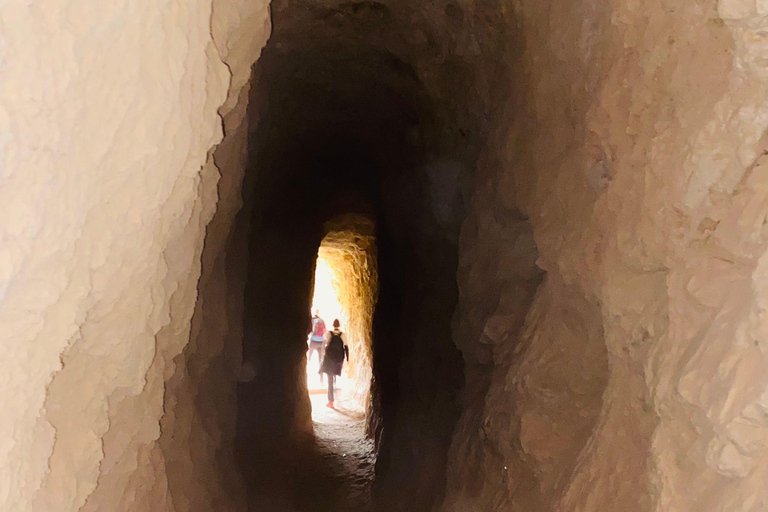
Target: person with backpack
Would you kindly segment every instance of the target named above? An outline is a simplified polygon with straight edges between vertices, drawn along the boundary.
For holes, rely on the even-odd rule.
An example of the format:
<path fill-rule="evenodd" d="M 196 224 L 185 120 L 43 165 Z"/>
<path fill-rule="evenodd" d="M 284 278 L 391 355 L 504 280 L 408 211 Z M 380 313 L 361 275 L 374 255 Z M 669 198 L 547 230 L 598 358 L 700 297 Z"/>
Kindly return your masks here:
<path fill-rule="evenodd" d="M 327 407 L 334 408 L 334 393 L 335 377 L 341 375 L 344 359 L 349 360 L 349 352 L 343 332 L 340 329 L 340 322 L 336 318 L 333 323 L 334 329 L 326 334 L 327 342 L 325 349 L 323 361 L 321 365 L 321 371 L 327 374 L 328 378 L 328 402 Z"/>
<path fill-rule="evenodd" d="M 321 386 L 323 382 L 322 363 L 324 356 L 324 349 L 326 338 L 326 326 L 323 320 L 319 315 L 319 310 L 315 310 L 315 314 L 312 318 L 311 328 L 311 332 L 308 350 L 307 363 L 311 360 L 313 353 L 317 352 L 317 356 L 319 367 L 318 375 L 320 376 Z"/>

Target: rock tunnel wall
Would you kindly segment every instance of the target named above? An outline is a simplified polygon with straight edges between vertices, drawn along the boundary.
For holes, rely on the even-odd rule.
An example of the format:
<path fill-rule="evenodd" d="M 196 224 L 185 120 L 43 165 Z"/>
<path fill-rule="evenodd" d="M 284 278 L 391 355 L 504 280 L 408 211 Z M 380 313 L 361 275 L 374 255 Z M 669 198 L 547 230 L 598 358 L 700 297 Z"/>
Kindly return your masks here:
<path fill-rule="evenodd" d="M 4 510 L 233 510 L 238 498 L 229 498 L 221 478 L 229 474 L 234 420 L 212 423 L 199 410 L 228 409 L 212 402 L 234 392 L 234 373 L 211 377 L 207 369 L 229 369 L 239 357 L 238 339 L 225 336 L 230 321 L 197 294 L 212 300 L 223 291 L 225 268 L 221 256 L 238 203 L 244 156 L 243 100 L 250 72 L 269 31 L 266 2 L 100 2 L 9 3 L 0 7 L 3 71 L 0 99 L 2 133 L 2 270 L 0 275 L 4 397 L 0 425 L 0 508 Z"/>
<path fill-rule="evenodd" d="M 511 60 L 510 94 L 494 116 L 488 142 L 481 153 L 469 216 L 461 232 L 460 293 L 456 339 L 467 362 L 466 404 L 451 449 L 445 511 L 534 510 L 763 510 L 766 505 L 766 404 L 764 308 L 766 197 L 766 6 L 753 2 L 548 2 L 518 2 L 507 12 L 522 44 Z"/>
<path fill-rule="evenodd" d="M 268 33 L 266 3 L 223 1 L 111 3 L 94 10 L 88 1 L 0 6 L 4 61 L 1 91 L 3 233 L 0 257 L 0 318 L 5 356 L 0 363 L 8 390 L 0 423 L 0 507 L 11 510 L 240 510 L 246 506 L 241 481 L 233 465 L 235 371 L 239 363 L 239 340 L 252 371 L 239 385 L 238 442 L 273 439 L 277 432 L 308 433 L 311 428 L 300 363 L 314 258 L 325 218 L 371 204 L 377 216 L 381 291 L 373 345 L 378 448 L 376 494 L 386 510 L 629 510 L 764 511 L 768 460 L 765 306 L 766 298 L 767 7 L 763 0 L 631 1 L 350 2 L 277 0 L 272 4 L 276 31 L 249 92 L 246 77 Z M 370 163 L 365 179 L 348 169 L 332 175 L 357 184 L 335 212 L 309 208 L 301 169 L 312 163 L 321 179 L 344 144 L 365 149 L 344 164 Z M 342 141 L 330 157 L 319 155 L 316 141 Z M 247 149 L 251 150 L 243 211 L 239 199 Z M 269 276 L 295 276 L 292 287 L 277 288 Z M 265 385 L 276 391 L 268 401 L 253 400 Z M 273 421 L 254 430 L 265 410 Z"/>

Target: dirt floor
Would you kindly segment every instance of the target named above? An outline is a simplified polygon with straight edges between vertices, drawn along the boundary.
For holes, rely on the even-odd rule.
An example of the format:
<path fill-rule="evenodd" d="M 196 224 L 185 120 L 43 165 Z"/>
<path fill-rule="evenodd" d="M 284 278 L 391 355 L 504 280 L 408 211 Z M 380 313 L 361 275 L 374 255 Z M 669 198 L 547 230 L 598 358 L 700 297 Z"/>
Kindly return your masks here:
<path fill-rule="evenodd" d="M 364 416 L 347 405 L 343 389 L 338 390 L 334 410 L 326 407 L 327 399 L 326 392 L 317 385 L 311 385 L 310 394 L 315 432 L 315 437 L 293 452 L 265 455 L 277 461 L 253 480 L 250 495 L 250 511 L 266 512 L 372 512 L 371 489 L 374 473 L 375 458 L 372 441 L 364 436 Z"/>
<path fill-rule="evenodd" d="M 332 486 L 338 490 L 336 507 L 327 510 L 366 512 L 372 510 L 371 499 L 371 485 L 373 480 L 375 459 L 372 441 L 364 436 L 364 417 L 344 408 L 343 392 L 341 398 L 335 402 L 335 409 L 326 408 L 327 398 L 325 394 L 311 394 L 316 440 L 319 452 L 327 468 L 334 468 Z"/>

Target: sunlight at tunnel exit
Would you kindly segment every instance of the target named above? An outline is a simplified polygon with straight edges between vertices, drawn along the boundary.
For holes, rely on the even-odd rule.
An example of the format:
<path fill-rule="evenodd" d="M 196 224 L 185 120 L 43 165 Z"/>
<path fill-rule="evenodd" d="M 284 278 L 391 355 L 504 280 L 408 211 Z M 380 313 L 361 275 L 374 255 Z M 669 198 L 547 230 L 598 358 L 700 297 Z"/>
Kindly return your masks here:
<path fill-rule="evenodd" d="M 321 252 L 318 256 L 316 264 L 314 286 L 311 312 L 313 316 L 318 311 L 320 317 L 324 320 L 327 330 L 332 330 L 334 318 L 341 322 L 341 329 L 345 331 L 347 324 L 347 315 L 338 297 L 340 276 L 329 260 L 323 257 Z M 313 360 L 310 352 L 307 362 L 307 386 L 310 393 L 322 391 L 326 387 L 318 373 L 321 362 L 317 354 Z M 337 382 L 338 387 L 342 387 L 342 382 L 346 382 L 346 371 Z"/>
<path fill-rule="evenodd" d="M 325 322 L 328 329 L 332 329 L 332 323 L 334 319 L 339 319 L 343 329 L 347 322 L 346 314 L 341 305 L 337 293 L 336 286 L 334 283 L 338 281 L 335 270 L 328 261 L 320 255 L 317 260 L 315 275 L 314 289 L 311 310 L 313 315 L 318 309 L 320 316 Z"/>

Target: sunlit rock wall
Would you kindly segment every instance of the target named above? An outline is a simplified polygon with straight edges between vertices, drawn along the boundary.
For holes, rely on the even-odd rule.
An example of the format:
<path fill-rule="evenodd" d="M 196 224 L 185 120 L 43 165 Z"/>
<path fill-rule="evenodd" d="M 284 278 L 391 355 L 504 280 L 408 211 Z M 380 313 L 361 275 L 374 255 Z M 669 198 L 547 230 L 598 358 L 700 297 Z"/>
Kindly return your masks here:
<path fill-rule="evenodd" d="M 187 349 L 193 317 L 209 306 L 197 303 L 202 254 L 207 265 L 216 258 L 204 244 L 221 249 L 237 200 L 242 162 L 242 90 L 248 80 L 250 66 L 269 32 L 265 2 L 194 0 L 190 2 L 171 1 L 107 2 L 49 0 L 35 3 L 14 2 L 0 7 L 0 38 L 3 49 L 0 88 L 0 158 L 2 219 L 0 223 L 0 333 L 4 354 L 0 361 L 3 401 L 0 424 L 0 510 L 210 510 L 219 492 L 220 479 L 203 468 L 229 436 L 217 424 L 200 425 L 200 400 L 189 395 L 208 393 L 190 373 L 186 358 L 202 366 L 222 348 L 222 339 L 196 356 L 195 350 L 215 329 L 192 331 L 195 344 Z M 169 413 L 162 423 L 184 440 L 160 443 L 163 410 Z M 200 284 L 202 292 L 213 294 L 208 267 Z M 188 490 L 196 477 L 197 492 L 184 499 L 172 489 Z M 211 152 L 222 140 L 222 115 L 228 136 L 212 160 Z M 213 232 L 205 233 L 210 219 L 220 219 Z M 238 505 L 234 498 L 218 509 L 228 511 Z M 215 213 L 220 194 L 224 213 Z M 189 443 L 184 454 L 177 450 L 181 442 Z M 230 375 L 219 376 L 225 389 Z"/>
<path fill-rule="evenodd" d="M 510 57 L 509 99 L 496 110 L 495 126 L 482 155 L 469 218 L 462 231 L 459 322 L 456 337 L 469 367 L 494 368 L 489 382 L 468 373 L 470 394 L 452 445 L 446 511 L 534 510 L 591 511 L 759 511 L 768 507 L 768 413 L 767 334 L 765 328 L 768 195 L 767 25 L 768 6 L 763 2 L 521 2 L 507 10 L 509 24 L 519 28 L 520 48 Z M 547 272 L 536 291 L 537 267 Z M 493 292 L 483 296 L 479 283 L 484 280 Z M 525 304 L 536 292 L 524 322 Z"/>

